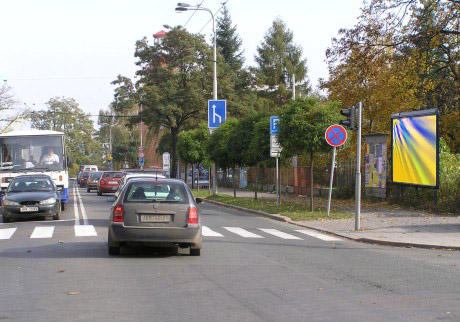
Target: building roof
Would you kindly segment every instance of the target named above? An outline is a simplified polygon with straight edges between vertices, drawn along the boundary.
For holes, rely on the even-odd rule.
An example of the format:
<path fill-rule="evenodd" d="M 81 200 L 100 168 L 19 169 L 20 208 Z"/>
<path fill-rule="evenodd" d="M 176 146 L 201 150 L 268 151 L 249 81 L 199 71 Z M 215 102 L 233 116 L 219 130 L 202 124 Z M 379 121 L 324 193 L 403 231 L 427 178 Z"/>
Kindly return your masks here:
<path fill-rule="evenodd" d="M 153 35 L 154 38 L 163 38 L 165 37 L 167 33 L 163 30 L 160 31 L 154 34 Z"/>
<path fill-rule="evenodd" d="M 0 134 L 0 137 L 4 137 L 23 136 L 30 136 L 49 135 L 63 135 L 64 133 L 62 132 L 46 130 L 28 130 L 26 131 L 14 131 L 2 134 Z"/>

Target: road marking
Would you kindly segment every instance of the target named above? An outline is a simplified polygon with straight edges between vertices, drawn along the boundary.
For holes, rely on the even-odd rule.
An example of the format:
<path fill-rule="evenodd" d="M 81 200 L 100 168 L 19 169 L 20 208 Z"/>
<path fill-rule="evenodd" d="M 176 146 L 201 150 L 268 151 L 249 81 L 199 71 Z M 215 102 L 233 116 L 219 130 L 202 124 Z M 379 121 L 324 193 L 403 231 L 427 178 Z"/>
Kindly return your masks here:
<path fill-rule="evenodd" d="M 332 236 L 317 232 L 312 230 L 307 230 L 297 230 L 296 231 L 310 236 L 313 237 L 326 241 L 342 241 L 342 239 Z"/>
<path fill-rule="evenodd" d="M 35 228 L 30 237 L 31 238 L 51 238 L 53 235 L 55 226 L 43 226 L 41 227 L 35 227 Z"/>
<path fill-rule="evenodd" d="M 242 228 L 236 227 L 222 227 L 225 229 L 233 233 L 246 238 L 265 238 L 261 236 L 248 231 Z"/>
<path fill-rule="evenodd" d="M 81 213 L 82 215 L 83 223 L 84 225 L 88 225 L 89 224 L 88 219 L 83 202 L 81 198 L 80 192 L 81 191 L 77 190 L 78 201 L 79 201 Z"/>
<path fill-rule="evenodd" d="M 92 225 L 75 225 L 74 228 L 76 237 L 84 237 L 97 236 L 97 233 L 94 226 Z"/>
<path fill-rule="evenodd" d="M 10 239 L 13 234 L 14 234 L 17 229 L 18 228 L 3 228 L 5 229 L 0 229 L 0 240 L 3 240 Z"/>
<path fill-rule="evenodd" d="M 259 230 L 263 231 L 269 234 L 279 237 L 283 239 L 296 240 L 302 240 L 302 238 L 280 231 L 275 229 L 265 229 L 259 228 Z"/>
<path fill-rule="evenodd" d="M 224 237 L 223 235 L 217 232 L 210 229 L 210 228 L 206 226 L 202 226 L 202 235 L 206 237 Z"/>
<path fill-rule="evenodd" d="M 77 201 L 76 192 L 76 188 L 74 183 L 73 191 L 74 207 L 75 221 L 75 225 L 79 225 L 80 223 L 78 208 Z"/>

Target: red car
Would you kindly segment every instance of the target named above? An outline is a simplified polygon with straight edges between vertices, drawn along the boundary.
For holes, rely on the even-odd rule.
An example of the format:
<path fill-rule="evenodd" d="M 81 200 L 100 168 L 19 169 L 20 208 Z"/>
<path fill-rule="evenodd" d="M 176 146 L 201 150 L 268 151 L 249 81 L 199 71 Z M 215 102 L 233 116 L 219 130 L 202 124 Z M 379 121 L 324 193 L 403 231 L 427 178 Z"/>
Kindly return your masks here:
<path fill-rule="evenodd" d="M 122 172 L 118 171 L 104 171 L 98 183 L 97 195 L 100 196 L 104 193 L 113 193 L 117 191 L 119 186 L 119 183 L 122 177 Z"/>

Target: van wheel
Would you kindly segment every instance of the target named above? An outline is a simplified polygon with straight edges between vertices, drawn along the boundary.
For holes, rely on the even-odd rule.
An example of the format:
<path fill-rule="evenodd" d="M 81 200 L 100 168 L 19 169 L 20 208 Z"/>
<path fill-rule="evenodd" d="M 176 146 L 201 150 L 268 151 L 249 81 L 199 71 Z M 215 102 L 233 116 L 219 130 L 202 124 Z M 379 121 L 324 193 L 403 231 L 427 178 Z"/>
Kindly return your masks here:
<path fill-rule="evenodd" d="M 98 196 L 102 196 L 102 194 L 98 189 L 97 194 Z"/>
<path fill-rule="evenodd" d="M 190 248 L 190 256 L 200 256 L 201 252 L 201 249 L 198 249 Z"/>

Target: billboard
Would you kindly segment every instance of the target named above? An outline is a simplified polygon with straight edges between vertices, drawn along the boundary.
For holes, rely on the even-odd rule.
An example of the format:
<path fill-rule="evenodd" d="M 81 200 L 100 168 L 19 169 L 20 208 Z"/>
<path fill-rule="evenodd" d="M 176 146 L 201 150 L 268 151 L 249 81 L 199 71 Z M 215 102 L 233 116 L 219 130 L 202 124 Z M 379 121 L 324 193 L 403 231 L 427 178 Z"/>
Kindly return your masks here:
<path fill-rule="evenodd" d="M 391 117 L 392 127 L 391 164 L 393 183 L 438 188 L 439 186 L 439 146 L 438 123 L 438 109 L 431 109 L 420 111 L 393 114 Z"/>

